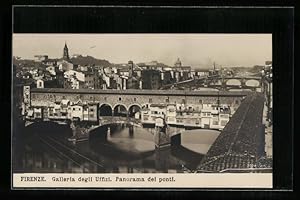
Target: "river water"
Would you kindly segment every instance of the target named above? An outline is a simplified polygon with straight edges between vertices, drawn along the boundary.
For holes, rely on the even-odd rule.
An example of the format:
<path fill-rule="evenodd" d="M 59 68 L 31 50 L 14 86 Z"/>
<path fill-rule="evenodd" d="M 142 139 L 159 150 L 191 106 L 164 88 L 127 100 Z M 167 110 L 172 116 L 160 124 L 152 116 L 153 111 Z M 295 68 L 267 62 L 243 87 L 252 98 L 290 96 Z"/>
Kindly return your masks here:
<path fill-rule="evenodd" d="M 163 149 L 155 149 L 154 136 L 154 129 L 137 127 L 130 125 L 121 125 L 119 124 L 109 125 L 109 133 L 107 133 L 108 127 L 102 127 L 93 131 L 90 135 L 90 140 L 81 142 L 74 145 L 67 140 L 72 134 L 69 128 L 63 125 L 45 125 L 34 124 L 24 129 L 19 129 L 13 138 L 13 166 L 14 172 L 59 173 L 63 172 L 66 173 L 179 173 L 190 172 L 195 169 L 212 144 L 219 134 L 220 131 L 200 129 L 183 131 L 181 135 L 181 145 Z"/>

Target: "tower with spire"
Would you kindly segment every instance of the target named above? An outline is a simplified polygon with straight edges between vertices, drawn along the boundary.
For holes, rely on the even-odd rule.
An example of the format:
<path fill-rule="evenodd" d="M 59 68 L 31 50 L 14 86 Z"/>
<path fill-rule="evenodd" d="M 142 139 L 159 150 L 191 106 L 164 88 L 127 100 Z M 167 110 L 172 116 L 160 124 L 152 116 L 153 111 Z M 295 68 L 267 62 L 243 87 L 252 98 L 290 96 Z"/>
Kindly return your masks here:
<path fill-rule="evenodd" d="M 63 51 L 63 59 L 65 60 L 69 60 L 69 55 L 68 48 L 66 43 L 65 41 L 65 45 Z"/>

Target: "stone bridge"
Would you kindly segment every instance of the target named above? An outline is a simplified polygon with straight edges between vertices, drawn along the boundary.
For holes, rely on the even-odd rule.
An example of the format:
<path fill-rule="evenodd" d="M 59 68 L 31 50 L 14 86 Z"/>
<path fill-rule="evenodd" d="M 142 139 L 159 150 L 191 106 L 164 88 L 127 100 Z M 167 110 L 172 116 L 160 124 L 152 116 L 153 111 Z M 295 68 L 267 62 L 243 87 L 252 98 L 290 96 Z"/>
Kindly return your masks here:
<path fill-rule="evenodd" d="M 118 124 L 122 125 L 123 124 L 130 125 L 138 127 L 142 127 L 142 125 L 139 119 L 137 119 L 126 117 L 118 117 L 106 116 L 104 117 L 100 117 L 98 122 L 91 123 L 89 122 L 74 122 L 74 121 L 70 123 L 70 128 L 72 129 L 73 135 L 70 139 L 68 140 L 73 142 L 74 143 L 81 141 L 83 141 L 88 140 L 91 132 L 94 131 L 99 128 L 104 127 L 107 129 L 107 125 L 114 124 Z M 104 138 L 106 139 L 107 135 L 103 134 Z"/>
<path fill-rule="evenodd" d="M 104 132 L 108 131 L 107 125 L 114 124 L 125 125 L 129 125 L 137 127 L 143 127 L 140 120 L 138 119 L 126 117 L 116 117 L 106 116 L 104 117 L 100 117 L 99 119 L 99 123 L 95 124 L 94 122 L 93 124 L 86 122 L 71 122 L 70 125 L 71 130 L 72 128 L 73 136 L 68 140 L 74 143 L 89 140 L 91 132 L 99 128 L 105 128 Z M 185 128 L 173 126 L 168 126 L 166 131 L 165 132 L 166 139 L 168 144 L 171 145 L 171 139 L 173 136 L 173 142 L 177 144 L 177 145 L 181 143 L 180 135 L 185 129 Z M 103 134 L 102 132 L 102 138 L 106 140 L 109 135 L 109 133 Z M 154 136 L 155 138 L 159 138 L 161 133 L 156 134 L 154 130 Z M 156 143 L 159 143 L 158 139 L 157 139 Z"/>
<path fill-rule="evenodd" d="M 81 89 L 77 90 L 57 88 L 34 88 L 30 90 L 30 98 L 29 102 L 31 107 L 46 107 L 56 102 L 61 102 L 64 98 L 74 102 L 80 101 L 90 103 L 99 103 L 99 116 L 112 116 L 119 115 L 127 117 L 128 116 L 133 117 L 134 112 L 140 109 L 147 104 L 159 104 L 163 103 L 174 104 L 190 105 L 194 107 L 198 107 L 204 104 L 210 104 L 219 102 L 221 104 L 227 104 L 233 107 L 239 106 L 241 100 L 252 92 L 244 91 L 237 91 L 233 92 L 223 91 L 201 91 L 179 90 L 169 91 L 171 90 L 93 90 Z"/>
<path fill-rule="evenodd" d="M 252 102 L 253 101 L 248 99 L 260 99 L 257 97 L 254 98 L 252 92 L 204 91 L 187 91 L 183 90 L 179 91 L 161 90 L 70 90 L 55 88 L 47 88 L 39 89 L 35 88 L 30 90 L 29 100 L 27 99 L 31 107 L 46 107 L 54 103 L 67 99 L 73 102 L 77 102 L 80 101 L 90 103 L 99 103 L 99 118 L 100 120 L 92 122 L 87 121 L 79 122 L 67 120 L 73 131 L 73 136 L 69 141 L 77 141 L 89 139 L 89 133 L 94 130 L 110 123 L 114 123 L 118 122 L 123 123 L 139 124 L 138 120 L 131 118 L 128 114 L 134 106 L 141 108 L 146 104 L 175 103 L 190 105 L 194 105 L 198 106 L 204 104 L 212 104 L 212 102 L 223 104 L 228 104 L 233 107 L 242 107 L 238 109 L 241 116 L 247 109 L 247 102 Z M 168 126 L 168 130 L 165 132 L 169 139 L 166 141 L 170 141 L 172 137 L 178 139 L 177 144 L 180 139 L 178 135 L 180 131 L 171 129 L 173 128 Z M 123 107 L 125 112 L 125 117 L 106 117 L 102 114 L 110 114 L 114 116 L 116 109 Z M 261 108 L 259 103 L 258 107 L 253 110 L 255 116 L 260 114 L 258 108 Z M 158 138 L 162 135 L 160 130 Z M 238 118 L 238 122 L 244 118 Z M 240 106 L 241 102 L 244 106 Z M 255 94 L 256 97 L 259 94 Z"/>

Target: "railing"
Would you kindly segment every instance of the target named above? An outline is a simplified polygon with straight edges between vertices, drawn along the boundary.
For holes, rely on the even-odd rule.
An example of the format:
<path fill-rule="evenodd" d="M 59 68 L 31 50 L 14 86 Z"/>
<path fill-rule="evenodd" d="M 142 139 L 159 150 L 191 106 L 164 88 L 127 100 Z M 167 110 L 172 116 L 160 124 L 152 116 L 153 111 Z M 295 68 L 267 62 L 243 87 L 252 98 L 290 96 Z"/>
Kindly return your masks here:
<path fill-rule="evenodd" d="M 99 121 L 101 125 L 105 125 L 115 123 L 127 123 L 140 124 L 141 121 L 138 119 L 126 117 L 114 116 L 101 116 L 100 118 L 99 116 Z"/>

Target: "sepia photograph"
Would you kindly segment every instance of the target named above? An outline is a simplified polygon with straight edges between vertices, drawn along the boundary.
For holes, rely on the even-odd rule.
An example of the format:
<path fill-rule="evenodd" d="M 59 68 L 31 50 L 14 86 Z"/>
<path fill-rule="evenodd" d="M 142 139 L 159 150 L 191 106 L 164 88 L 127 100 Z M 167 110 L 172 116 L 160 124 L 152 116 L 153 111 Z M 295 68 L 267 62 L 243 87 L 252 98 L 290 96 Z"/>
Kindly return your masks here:
<path fill-rule="evenodd" d="M 113 174 L 113 177 L 106 176 L 88 177 L 84 180 L 127 182 L 151 181 L 151 178 L 125 178 L 117 174 L 165 174 L 167 178 L 157 178 L 161 181 L 174 182 L 174 178 L 167 175 L 172 174 L 272 174 L 273 152 L 272 138 L 273 128 L 272 34 L 42 34 L 22 34 L 14 33 L 13 38 L 13 98 L 12 173 L 20 175 L 20 182 L 44 181 L 44 177 L 23 176 L 30 173 L 41 174 L 86 174 L 105 175 Z M 73 177 L 53 176 L 51 182 L 72 182 Z"/>

